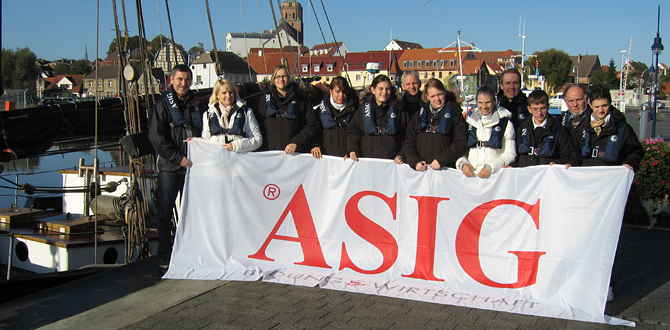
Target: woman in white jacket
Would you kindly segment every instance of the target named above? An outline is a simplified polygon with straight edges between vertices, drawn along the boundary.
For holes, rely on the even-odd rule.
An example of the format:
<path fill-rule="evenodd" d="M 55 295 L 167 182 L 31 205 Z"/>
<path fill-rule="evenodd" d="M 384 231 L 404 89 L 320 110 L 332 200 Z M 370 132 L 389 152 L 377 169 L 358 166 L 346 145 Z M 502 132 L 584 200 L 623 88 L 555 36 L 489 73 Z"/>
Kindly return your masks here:
<path fill-rule="evenodd" d="M 246 102 L 240 99 L 237 90 L 234 85 L 226 79 L 220 79 L 215 84 L 211 97 L 208 111 L 203 114 L 203 121 L 202 138 L 204 139 L 221 143 L 227 150 L 235 152 L 245 152 L 252 151 L 260 147 L 262 143 L 262 135 L 257 121 L 251 109 L 246 106 Z"/>
<path fill-rule="evenodd" d="M 481 178 L 486 178 L 513 162 L 516 156 L 515 130 L 511 121 L 512 113 L 508 110 L 497 105 L 493 89 L 486 85 L 479 88 L 476 95 L 478 109 L 465 121 L 469 124 L 468 133 L 468 144 L 470 148 L 466 156 L 459 158 L 456 163 L 456 167 L 469 177 L 477 176 Z"/>

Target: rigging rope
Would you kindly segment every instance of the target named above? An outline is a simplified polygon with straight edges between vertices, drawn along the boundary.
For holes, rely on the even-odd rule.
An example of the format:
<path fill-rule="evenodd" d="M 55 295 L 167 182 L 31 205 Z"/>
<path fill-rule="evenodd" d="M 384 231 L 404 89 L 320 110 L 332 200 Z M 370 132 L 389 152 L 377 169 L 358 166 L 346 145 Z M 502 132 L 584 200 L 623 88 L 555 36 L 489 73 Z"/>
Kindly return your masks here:
<path fill-rule="evenodd" d="M 171 38 L 173 45 L 173 54 L 175 59 L 175 63 L 177 63 L 177 57 L 176 46 L 171 22 L 171 18 L 169 9 L 168 0 L 165 0 L 167 16 L 169 25 Z"/>
<path fill-rule="evenodd" d="M 242 0 L 240 0 L 240 6 L 242 18 L 243 32 L 245 47 L 245 49 L 248 49 L 246 35 L 246 30 L 244 20 L 243 8 L 242 4 Z M 249 57 L 248 51 L 246 55 L 247 56 L 247 60 L 248 72 L 250 81 L 252 81 L 251 67 L 248 59 Z"/>
<path fill-rule="evenodd" d="M 280 50 L 282 58 L 282 64 L 284 65 L 288 65 L 288 62 L 285 56 L 282 44 L 281 39 L 279 36 L 279 31 L 278 27 L 274 8 L 272 4 L 272 0 L 269 0 L 271 9 L 272 10 L 273 20 L 275 27 L 275 31 L 277 35 L 278 43 L 279 41 Z"/>
<path fill-rule="evenodd" d="M 214 50 L 216 65 L 215 63 L 215 68 L 217 76 L 217 77 L 222 75 L 219 58 L 218 55 L 218 49 L 216 45 L 215 37 L 212 23 L 209 4 L 208 0 L 205 0 L 208 18 L 209 20 L 209 24 Z"/>
<path fill-rule="evenodd" d="M 298 68 L 298 58 L 294 55 L 293 48 L 290 41 L 288 31 L 284 31 L 286 32 L 289 50 L 291 54 L 291 59 L 294 65 L 293 70 L 295 74 L 299 77 L 300 77 L 300 71 Z M 281 11 L 281 5 L 280 0 L 277 0 L 278 7 L 279 7 Z M 278 28 L 276 32 L 277 34 L 278 38 L 278 40 L 280 36 Z M 300 44 L 299 43 L 298 48 L 300 48 Z"/>
<path fill-rule="evenodd" d="M 267 65 L 265 52 L 264 45 L 263 33 L 261 32 L 260 44 L 263 52 L 262 54 L 265 71 L 266 75 L 268 72 L 268 70 Z M 259 31 L 262 31 L 261 23 L 260 10 L 259 4 L 258 0 L 256 0 L 259 23 Z"/>

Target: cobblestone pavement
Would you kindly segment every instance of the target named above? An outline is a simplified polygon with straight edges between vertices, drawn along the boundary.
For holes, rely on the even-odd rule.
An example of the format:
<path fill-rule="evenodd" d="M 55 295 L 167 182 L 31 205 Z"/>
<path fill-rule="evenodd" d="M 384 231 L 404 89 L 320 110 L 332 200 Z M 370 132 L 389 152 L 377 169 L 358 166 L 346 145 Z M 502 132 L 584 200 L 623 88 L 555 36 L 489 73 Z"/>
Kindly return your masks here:
<path fill-rule="evenodd" d="M 440 329 L 598 329 L 621 328 L 608 325 L 483 310 L 361 294 L 256 281 L 252 282 L 231 282 L 153 315 L 126 327 L 126 329 L 413 329 L 417 328 Z M 606 314 L 637 322 L 637 329 L 657 329 L 670 330 L 670 231 L 642 229 L 626 227 L 622 231 L 613 273 L 615 301 L 607 305 Z"/>

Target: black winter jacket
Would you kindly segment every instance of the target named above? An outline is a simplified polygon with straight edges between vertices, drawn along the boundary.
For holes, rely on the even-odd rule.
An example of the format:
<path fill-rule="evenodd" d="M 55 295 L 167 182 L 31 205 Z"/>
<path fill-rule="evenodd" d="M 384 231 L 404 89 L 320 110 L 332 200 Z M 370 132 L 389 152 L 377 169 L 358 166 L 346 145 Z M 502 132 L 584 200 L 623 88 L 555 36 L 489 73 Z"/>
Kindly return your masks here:
<path fill-rule="evenodd" d="M 590 116 L 584 118 L 579 126 L 572 132 L 571 139 L 572 148 L 574 150 L 571 163 L 580 166 L 607 166 L 628 164 L 636 171 L 643 156 L 643 150 L 640 142 L 631 126 L 626 123 L 622 135 L 617 159 L 613 161 L 606 161 L 601 156 L 597 157 L 593 157 L 591 151 L 588 155 L 583 155 L 582 151 L 584 132 L 590 133 L 590 141 L 589 149 L 592 151 L 597 148 L 602 152 L 606 152 L 607 142 L 617 135 L 617 124 L 621 122 L 625 122 L 625 116 L 614 107 L 610 105 L 610 117 L 609 122 L 602 127 L 600 135 L 598 137 L 590 124 Z"/>
<path fill-rule="evenodd" d="M 444 107 L 435 115 L 429 110 L 430 104 L 424 103 L 420 111 L 415 114 L 409 122 L 406 135 L 404 149 L 408 164 L 415 169 L 418 162 L 424 161 L 429 165 L 436 159 L 442 167 L 455 167 L 456 160 L 466 154 L 469 149 L 467 142 L 467 135 L 468 125 L 463 117 L 461 108 L 456 102 L 449 102 L 445 104 L 453 110 L 451 118 L 452 122 L 445 135 L 438 132 L 427 132 L 427 126 L 419 131 L 419 119 L 422 111 L 426 111 L 426 123 L 433 127 L 437 127 L 445 113 L 447 107 Z"/>
<path fill-rule="evenodd" d="M 315 107 L 315 114 L 319 119 L 320 129 L 315 138 L 315 145 L 321 148 L 322 154 L 342 157 L 347 155 L 347 140 L 346 131 L 357 109 L 358 104 L 352 99 L 347 99 L 344 110 L 338 111 L 334 109 L 330 101 L 330 94 L 326 94 L 326 98 L 320 104 Z M 336 122 L 335 126 L 329 128 L 325 128 L 322 116 L 328 116 Z M 323 103 L 323 109 L 321 106 Z"/>
<path fill-rule="evenodd" d="M 154 148 L 157 154 L 158 171 L 163 171 L 185 173 L 187 169 L 179 165 L 183 158 L 187 156 L 187 143 L 183 141 L 190 137 L 200 137 L 202 128 L 202 116 L 203 112 L 207 111 L 206 105 L 198 98 L 195 92 L 189 91 L 185 101 L 181 101 L 177 97 L 171 85 L 169 90 L 163 93 L 163 97 L 157 99 L 151 112 L 149 123 L 148 137 Z M 171 127 L 171 124 L 174 120 L 170 111 L 170 106 L 167 96 L 171 93 L 175 96 L 173 99 L 184 117 L 190 124 L 175 127 Z"/>
<path fill-rule="evenodd" d="M 360 105 L 347 129 L 347 155 L 354 150 L 358 157 L 367 157 L 387 159 L 393 159 L 400 154 L 406 131 L 407 119 L 406 114 L 402 109 L 402 103 L 399 99 L 391 100 L 389 104 L 392 104 L 394 108 L 398 110 L 398 116 L 396 128 L 396 134 L 392 135 L 382 134 L 367 134 L 364 129 L 364 103 L 369 101 L 372 105 L 376 125 L 381 128 L 386 127 L 387 123 L 387 115 L 390 105 L 378 106 L 375 100 L 374 95 L 370 94 L 364 100 L 363 104 Z"/>
<path fill-rule="evenodd" d="M 403 111 L 407 113 L 407 118 L 410 119 L 420 110 L 423 105 L 422 98 L 422 92 L 419 92 L 416 97 L 417 98 L 413 98 L 405 91 L 401 99 L 403 103 Z M 409 98 L 417 102 L 410 102 Z"/>
<path fill-rule="evenodd" d="M 513 123 L 515 128 L 519 126 L 526 118 L 531 117 L 527 107 L 528 105 L 527 97 L 524 93 L 520 91 L 511 101 L 504 95 L 504 91 L 501 89 L 498 94 L 497 97 L 499 105 L 507 109 L 513 114 L 511 119 Z"/>
<path fill-rule="evenodd" d="M 547 123 L 540 136 L 540 141 L 536 140 L 534 130 L 533 117 L 531 116 L 522 122 L 520 126 L 516 129 L 516 137 L 517 159 L 511 166 L 518 167 L 523 167 L 537 165 L 547 165 L 552 162 L 559 164 L 566 164 L 570 163 L 571 150 L 569 133 L 565 127 L 561 126 L 560 122 L 552 116 L 547 117 Z M 548 157 L 529 152 L 527 151 L 523 153 L 519 150 L 522 140 L 525 136 L 529 136 L 529 146 L 536 150 L 541 150 L 542 146 L 547 142 L 551 134 L 553 136 L 554 126 L 559 126 L 556 135 L 552 138 L 556 139 L 554 143 L 553 154 Z"/>
<path fill-rule="evenodd" d="M 267 141 L 267 150 L 284 150 L 289 143 L 296 143 L 298 152 L 309 152 L 312 146 L 313 138 L 319 126 L 316 116 L 309 105 L 309 100 L 307 95 L 301 91 L 296 84 L 290 84 L 289 89 L 285 97 L 281 97 L 275 86 L 270 86 L 264 90 L 259 103 L 258 110 L 262 123 L 261 129 L 264 134 L 264 141 Z M 266 100 L 265 95 L 270 95 L 276 107 L 284 113 L 287 111 L 289 104 L 293 99 L 297 100 L 296 118 L 279 117 L 275 114 L 267 114 L 266 109 Z"/>

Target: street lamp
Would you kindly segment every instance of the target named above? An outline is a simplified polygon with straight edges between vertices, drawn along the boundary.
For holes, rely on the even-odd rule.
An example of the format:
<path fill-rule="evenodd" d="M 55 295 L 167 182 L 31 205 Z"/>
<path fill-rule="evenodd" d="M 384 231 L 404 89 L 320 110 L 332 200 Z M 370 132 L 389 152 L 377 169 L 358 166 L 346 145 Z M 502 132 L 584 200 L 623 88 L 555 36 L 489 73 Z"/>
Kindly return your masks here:
<path fill-rule="evenodd" d="M 658 59 L 661 52 L 664 48 L 662 44 L 659 30 L 660 22 L 660 4 L 658 7 L 657 31 L 657 35 L 654 39 L 654 42 L 651 48 L 653 53 L 656 57 L 655 76 L 655 82 L 653 110 L 652 137 L 655 137 L 655 132 L 657 116 L 657 101 L 658 79 Z"/>
<path fill-rule="evenodd" d="M 574 65 L 572 71 L 574 74 L 576 69 L 576 84 L 579 85 L 579 69 L 578 65 Z"/>
<path fill-rule="evenodd" d="M 624 55 L 627 51 L 622 49 L 621 53 L 620 82 L 619 98 L 619 102 L 618 106 L 620 111 L 624 100 L 624 92 L 623 79 L 623 75 L 624 63 L 623 65 L 624 59 Z"/>

